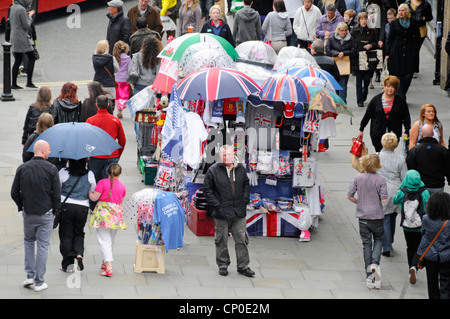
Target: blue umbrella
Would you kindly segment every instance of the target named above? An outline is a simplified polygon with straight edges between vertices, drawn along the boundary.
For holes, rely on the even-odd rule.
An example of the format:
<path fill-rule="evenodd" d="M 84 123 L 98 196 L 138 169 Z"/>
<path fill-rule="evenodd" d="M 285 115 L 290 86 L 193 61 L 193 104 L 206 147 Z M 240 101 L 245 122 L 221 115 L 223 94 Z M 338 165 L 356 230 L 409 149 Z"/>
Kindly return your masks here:
<path fill-rule="evenodd" d="M 100 128 L 84 122 L 70 122 L 57 124 L 41 133 L 34 143 L 30 147 L 27 151 L 30 152 L 34 152 L 33 147 L 37 140 L 43 140 L 49 143 L 51 152 L 49 157 L 72 159 L 80 159 L 94 156 L 109 155 L 121 147 L 107 132 Z"/>
<path fill-rule="evenodd" d="M 287 73 L 294 76 L 301 78 L 306 77 L 317 77 L 322 79 L 331 83 L 335 90 L 342 90 L 342 88 L 335 78 L 328 72 L 322 69 L 311 66 L 291 66 L 280 70 L 275 73 L 276 74 L 280 73 L 283 74 Z"/>

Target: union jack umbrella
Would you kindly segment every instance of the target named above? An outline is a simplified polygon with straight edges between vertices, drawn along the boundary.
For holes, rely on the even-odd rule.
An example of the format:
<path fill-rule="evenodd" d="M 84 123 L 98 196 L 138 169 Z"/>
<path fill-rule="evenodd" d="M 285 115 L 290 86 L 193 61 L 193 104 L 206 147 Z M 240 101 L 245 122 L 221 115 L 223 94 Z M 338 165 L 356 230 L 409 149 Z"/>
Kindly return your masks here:
<path fill-rule="evenodd" d="M 258 95 L 261 100 L 272 101 L 292 102 L 297 103 L 307 103 L 309 100 L 309 95 L 306 84 L 299 78 L 288 74 L 287 75 L 286 71 L 283 73 L 276 73 L 267 78 L 262 85 L 262 88 Z"/>
<path fill-rule="evenodd" d="M 178 91 L 181 100 L 185 101 L 200 100 L 211 101 L 228 98 L 246 98 L 252 93 L 258 92 L 261 88 L 250 77 L 239 71 L 226 68 L 214 67 L 216 68 L 208 68 L 193 72 L 186 76 L 178 85 Z"/>
<path fill-rule="evenodd" d="M 303 66 L 290 66 L 292 67 L 287 67 L 280 70 L 274 74 L 286 74 L 286 72 L 291 75 L 301 78 L 306 77 L 317 77 L 330 82 L 333 86 L 335 90 L 341 90 L 343 89 L 334 77 L 328 72 L 320 68 L 309 66 L 301 67 Z"/>

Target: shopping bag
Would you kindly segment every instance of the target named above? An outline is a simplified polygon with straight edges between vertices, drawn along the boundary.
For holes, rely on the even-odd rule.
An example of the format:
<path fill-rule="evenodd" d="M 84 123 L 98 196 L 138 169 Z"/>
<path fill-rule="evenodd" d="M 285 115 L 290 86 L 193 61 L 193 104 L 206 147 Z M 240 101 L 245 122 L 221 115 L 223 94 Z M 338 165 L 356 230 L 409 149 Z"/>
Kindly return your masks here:
<path fill-rule="evenodd" d="M 352 154 L 356 156 L 357 157 L 361 157 L 362 155 L 361 156 L 364 147 L 365 147 L 363 140 L 362 142 L 362 137 L 358 137 L 356 138 L 352 138 L 352 146 L 350 152 Z"/>
<path fill-rule="evenodd" d="M 335 57 L 333 57 L 339 70 L 340 75 L 350 75 L 351 73 L 350 61 L 350 57 L 348 56 L 344 56 L 343 58 Z"/>
<path fill-rule="evenodd" d="M 362 71 L 373 71 L 376 69 L 383 69 L 383 55 L 382 50 L 376 49 L 378 50 L 359 51 L 359 70 Z"/>

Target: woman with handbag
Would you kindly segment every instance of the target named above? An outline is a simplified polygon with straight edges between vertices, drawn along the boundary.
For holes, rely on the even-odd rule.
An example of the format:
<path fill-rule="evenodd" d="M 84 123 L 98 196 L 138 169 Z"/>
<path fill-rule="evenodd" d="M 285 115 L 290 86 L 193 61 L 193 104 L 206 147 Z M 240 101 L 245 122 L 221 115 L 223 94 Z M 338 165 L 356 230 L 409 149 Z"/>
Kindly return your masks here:
<path fill-rule="evenodd" d="M 360 61 L 365 52 L 366 57 L 369 50 L 378 49 L 378 40 L 375 32 L 367 27 L 368 16 L 366 12 L 360 12 L 357 17 L 357 25 L 355 25 L 350 33 L 356 44 L 356 51 L 354 57 L 351 61 L 352 68 L 352 72 L 356 77 L 356 87 L 357 105 L 360 107 L 364 107 L 364 103 L 367 98 L 370 80 L 373 70 L 370 70 L 370 65 L 367 69 L 365 64 Z"/>
<path fill-rule="evenodd" d="M 93 66 L 95 71 L 93 80 L 99 82 L 108 93 L 107 97 L 114 102 L 116 97 L 116 82 L 114 76 L 119 70 L 119 65 L 117 61 L 113 55 L 109 54 L 109 45 L 107 40 L 102 40 L 97 43 L 96 51 L 93 57 Z"/>
<path fill-rule="evenodd" d="M 443 192 L 439 192 L 434 194 L 430 197 L 426 206 L 427 213 L 423 218 L 423 235 L 417 252 L 424 261 L 423 265 L 426 267 L 428 295 L 430 299 L 450 299 L 450 225 L 447 223 L 450 218 L 450 194 Z"/>
<path fill-rule="evenodd" d="M 87 169 L 87 158 L 77 160 L 69 159 L 69 167 L 60 169 L 59 175 L 61 186 L 61 211 L 59 215 L 59 228 L 60 250 L 62 257 L 61 270 L 65 272 L 70 271 L 69 266 L 73 264 L 76 258 L 79 270 L 84 270 L 83 258 L 84 252 L 84 238 L 85 236 L 84 229 L 87 219 L 89 208 L 89 198 L 93 196 L 96 185 L 96 181 L 93 172 Z"/>
<path fill-rule="evenodd" d="M 384 92 L 377 95 L 372 98 L 361 121 L 359 130 L 358 137 L 363 136 L 364 129 L 370 120 L 370 135 L 372 143 L 377 153 L 382 149 L 381 138 L 387 132 L 391 132 L 395 133 L 398 139 L 408 137 L 411 125 L 410 115 L 408 107 L 405 100 L 396 93 L 400 84 L 398 78 L 394 76 L 388 76 L 383 80 Z M 402 125 L 404 128 L 404 132 L 402 136 Z"/>

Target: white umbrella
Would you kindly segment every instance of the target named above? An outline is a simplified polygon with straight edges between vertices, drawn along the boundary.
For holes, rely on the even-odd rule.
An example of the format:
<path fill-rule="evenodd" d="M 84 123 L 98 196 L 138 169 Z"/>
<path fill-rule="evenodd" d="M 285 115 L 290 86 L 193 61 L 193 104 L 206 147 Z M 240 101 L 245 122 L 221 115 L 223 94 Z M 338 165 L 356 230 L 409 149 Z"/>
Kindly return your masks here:
<path fill-rule="evenodd" d="M 284 67 L 290 66 L 289 63 L 292 59 L 298 58 L 302 58 L 308 61 L 315 67 L 319 67 L 318 63 L 316 61 L 312 55 L 305 49 L 295 47 L 291 46 L 286 46 L 288 47 L 283 47 L 278 54 L 278 55 L 277 59 L 273 68 L 275 70 L 279 70 Z"/>

